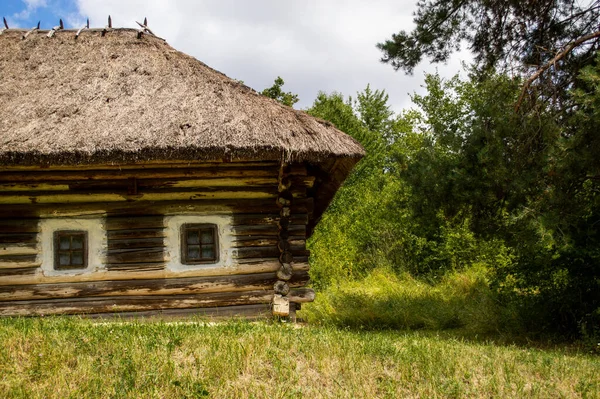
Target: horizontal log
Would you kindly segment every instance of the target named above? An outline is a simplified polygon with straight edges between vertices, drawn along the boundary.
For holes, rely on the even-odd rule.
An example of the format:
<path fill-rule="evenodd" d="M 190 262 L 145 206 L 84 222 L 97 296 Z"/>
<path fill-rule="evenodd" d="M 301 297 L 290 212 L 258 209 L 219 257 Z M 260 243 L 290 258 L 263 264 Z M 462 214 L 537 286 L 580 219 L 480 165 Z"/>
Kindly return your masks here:
<path fill-rule="evenodd" d="M 272 214 L 234 214 L 232 226 L 245 225 L 277 225 L 281 219 L 281 217 L 277 212 Z M 288 219 L 291 224 L 297 224 L 299 225 L 308 223 L 308 215 L 305 213 L 301 214 L 297 214 L 291 215 Z"/>
<path fill-rule="evenodd" d="M 122 249 L 131 249 L 154 248 L 160 248 L 164 247 L 164 239 L 162 236 L 157 238 L 139 238 L 119 239 L 115 239 L 111 238 L 108 242 L 108 252 L 115 252 Z"/>
<path fill-rule="evenodd" d="M 142 239 L 161 238 L 166 237 L 166 233 L 164 229 L 138 229 L 134 230 L 126 230 L 108 231 L 107 234 L 108 245 L 111 246 L 111 241 L 116 240 L 133 240 Z"/>
<path fill-rule="evenodd" d="M 121 252 L 109 251 L 106 260 L 107 264 L 141 263 L 156 263 L 160 262 L 164 263 L 165 259 L 164 249 L 162 248 L 143 249 L 139 249 L 117 250 L 120 251 L 127 251 L 125 252 Z"/>
<path fill-rule="evenodd" d="M 38 218 L 27 219 L 25 218 L 21 218 L 17 219 L 0 219 L 0 233 L 4 234 L 15 233 L 21 234 L 22 233 L 37 233 L 39 230 L 38 224 L 39 220 Z M 19 216 L 14 214 L 11 216 Z"/>
<path fill-rule="evenodd" d="M 171 200 L 155 202 L 108 202 L 100 205 L 96 203 L 59 204 L 13 204 L 0 207 L 0 218 L 9 218 L 18 215 L 22 217 L 35 217 L 40 216 L 50 218 L 75 217 L 90 217 L 148 215 L 173 215 L 192 212 L 225 213 L 276 213 L 280 211 L 272 199 L 211 199 L 199 201 L 175 201 Z M 292 213 L 304 213 L 311 212 L 314 207 L 314 202 L 312 198 L 296 199 L 291 206 Z"/>
<path fill-rule="evenodd" d="M 277 178 L 277 170 L 267 166 L 238 166 L 224 167 L 216 166 L 192 168 L 188 167 L 180 168 L 154 168 L 142 169 L 138 168 L 109 170 L 96 169 L 60 170 L 52 170 L 21 172 L 0 172 L 0 183 L 30 182 L 35 183 L 56 182 L 60 184 L 71 181 L 104 181 L 125 180 L 133 178 L 140 179 L 166 179 L 193 178 L 197 179 L 212 178 L 253 178 L 262 177 Z"/>
<path fill-rule="evenodd" d="M 113 163 L 109 164 L 53 165 L 47 165 L 41 166 L 37 165 L 31 166 L 24 165 L 14 166 L 2 166 L 5 171 L 19 172 L 22 173 L 28 171 L 38 172 L 51 171 L 78 171 L 85 170 L 98 171 L 102 170 L 117 171 L 130 170 L 128 169 L 151 170 L 161 168 L 165 169 L 184 168 L 209 168 L 213 167 L 224 168 L 230 168 L 271 167 L 278 171 L 280 162 L 261 159 L 244 159 L 238 158 L 233 160 L 217 159 L 206 161 L 180 160 L 173 160 L 166 162 L 163 160 L 146 160 L 136 163 L 127 163 L 119 164 Z M 297 165 L 301 168 L 304 165 Z"/>
<path fill-rule="evenodd" d="M 167 266 L 164 261 L 152 262 L 128 263 L 123 262 L 121 263 L 110 263 L 106 265 L 106 269 L 110 271 L 140 272 L 148 272 L 153 271 L 162 270 Z"/>
<path fill-rule="evenodd" d="M 313 302 L 315 298 L 315 293 L 313 289 L 307 288 L 298 288 L 294 289 L 292 288 L 287 296 L 290 302 L 299 303 Z"/>
<path fill-rule="evenodd" d="M 278 228 L 276 226 L 254 225 L 241 225 L 239 226 L 233 226 L 232 232 L 234 236 L 278 236 L 279 234 Z M 306 226 L 304 225 L 290 225 L 288 228 L 288 236 L 305 237 Z"/>
<path fill-rule="evenodd" d="M 36 243 L 26 243 L 24 244 L 17 244 L 5 245 L 7 244 L 1 245 L 0 243 L 0 257 L 7 255 L 30 255 L 37 254 L 38 251 Z"/>
<path fill-rule="evenodd" d="M 15 286 L 0 286 L 0 301 L 13 301 L 47 299 L 108 296 L 116 297 L 121 296 L 139 296 L 146 295 L 151 296 L 184 295 L 223 292 L 249 291 L 262 289 L 266 290 L 271 289 L 277 278 L 275 273 L 262 273 L 258 274 L 227 276 L 180 278 L 166 279 L 110 281 L 52 284 L 23 285 Z M 288 283 L 293 287 L 305 286 L 309 279 L 307 271 L 302 271 L 296 273 Z"/>
<path fill-rule="evenodd" d="M 33 244 L 37 243 L 37 233 L 24 233 L 20 234 L 16 233 L 0 233 L 0 245 L 4 246 L 7 244 Z"/>
<path fill-rule="evenodd" d="M 276 246 L 272 246 L 270 247 L 248 247 L 238 248 L 232 251 L 232 255 L 234 259 L 260 258 L 271 257 L 280 257 L 280 249 Z M 302 256 L 309 255 L 308 250 L 307 252 L 303 246 L 301 247 L 292 247 L 290 252 L 294 255 Z"/>
<path fill-rule="evenodd" d="M 0 302 L 0 316 L 18 316 L 76 314 L 139 311 L 170 309 L 184 309 L 191 308 L 256 304 L 269 303 L 273 296 L 273 291 L 262 290 L 250 291 L 169 296 L 136 296 L 114 297 L 81 298 L 46 300 Z"/>
<path fill-rule="evenodd" d="M 36 272 L 41 270 L 37 268 L 5 269 L 0 269 L 0 286 L 15 285 L 48 284 L 105 281 L 136 280 L 162 279 L 195 277 L 226 276 L 245 274 L 265 273 L 269 272 L 275 273 L 281 266 L 278 260 L 274 259 L 248 259 L 234 266 L 226 267 L 212 267 L 190 268 L 189 270 L 173 271 L 165 269 L 145 271 L 141 270 L 129 270 L 125 271 L 115 270 L 104 270 L 76 275 L 64 274 L 50 276 Z M 307 262 L 296 261 L 293 265 L 294 271 L 309 271 L 309 266 Z"/>
<path fill-rule="evenodd" d="M 123 230 L 144 229 L 152 228 L 155 229 L 161 229 L 165 227 L 164 222 L 164 216 L 148 216 L 146 217 L 110 217 L 106 219 L 106 230 L 109 231 Z"/>
<path fill-rule="evenodd" d="M 33 261 L 0 261 L 0 270 L 7 269 L 37 268 L 41 266 L 41 263 L 35 260 L 35 257 Z M 0 278 L 2 276 L 1 272 L 0 274 Z"/>
<path fill-rule="evenodd" d="M 61 204 L 84 203 L 116 202 L 133 201 L 155 201 L 178 200 L 188 200 L 193 201 L 207 199 L 250 199 L 275 198 L 276 194 L 275 190 L 233 190 L 230 188 L 227 190 L 203 191 L 198 190 L 186 192 L 170 192 L 144 193 L 135 195 L 108 193 L 67 193 L 53 194 L 46 192 L 34 192 L 23 195 L 0 193 L 0 204 Z"/>
<path fill-rule="evenodd" d="M 179 188 L 224 187 L 258 187 L 262 186 L 271 187 L 277 185 L 277 178 L 273 176 L 257 176 L 225 177 L 189 178 L 185 176 L 165 179 L 136 177 L 135 185 L 139 191 L 150 190 Z M 99 190 L 126 191 L 131 186 L 133 177 L 104 180 L 95 179 L 79 180 L 71 180 L 32 182 L 20 181 L 0 183 L 0 192 L 58 191 Z M 297 178 L 298 187 L 309 187 L 312 182 L 310 177 Z"/>
<path fill-rule="evenodd" d="M 0 264 L 13 262 L 16 263 L 28 263 L 35 262 L 37 257 L 37 253 L 31 253 L 27 254 L 8 254 L 0 255 Z"/>
<path fill-rule="evenodd" d="M 0 285 L 7 284 L 13 284 L 13 281 L 17 281 L 21 280 L 28 281 L 34 281 L 38 271 L 40 270 L 38 265 L 33 264 L 25 266 L 21 264 L 15 266 L 17 267 L 11 268 L 0 268 Z"/>

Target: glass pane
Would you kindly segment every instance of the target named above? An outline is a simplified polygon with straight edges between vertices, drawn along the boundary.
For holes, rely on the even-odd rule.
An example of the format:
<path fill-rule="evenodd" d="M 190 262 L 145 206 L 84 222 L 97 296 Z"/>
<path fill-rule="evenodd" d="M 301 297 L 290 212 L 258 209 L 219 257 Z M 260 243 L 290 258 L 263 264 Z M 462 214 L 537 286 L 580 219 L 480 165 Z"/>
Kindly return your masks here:
<path fill-rule="evenodd" d="M 73 251 L 72 253 L 71 264 L 73 265 L 77 265 L 82 266 L 84 262 L 83 261 L 83 252 L 81 251 Z"/>
<path fill-rule="evenodd" d="M 215 257 L 214 249 L 212 246 L 202 247 L 202 258 L 205 259 L 214 259 Z"/>
<path fill-rule="evenodd" d="M 187 230 L 187 243 L 190 244 L 198 244 L 199 242 L 199 234 L 198 230 Z"/>
<path fill-rule="evenodd" d="M 69 266 L 70 264 L 70 253 L 68 252 L 60 252 L 59 255 L 59 265 L 62 266 Z"/>
<path fill-rule="evenodd" d="M 199 246 L 188 246 L 188 259 L 190 260 L 194 260 L 199 258 L 200 256 L 200 250 Z"/>
<path fill-rule="evenodd" d="M 209 244 L 213 243 L 213 230 L 211 229 L 207 229 L 209 230 L 202 230 L 201 233 L 201 243 L 204 244 Z"/>
<path fill-rule="evenodd" d="M 73 236 L 72 237 L 71 248 L 74 249 L 81 249 L 83 248 L 83 244 L 84 236 L 82 235 L 75 235 Z"/>
<path fill-rule="evenodd" d="M 60 249 L 62 250 L 66 250 L 70 249 L 71 242 L 70 241 L 70 236 L 66 235 L 62 235 L 60 236 L 59 237 L 59 241 Z"/>

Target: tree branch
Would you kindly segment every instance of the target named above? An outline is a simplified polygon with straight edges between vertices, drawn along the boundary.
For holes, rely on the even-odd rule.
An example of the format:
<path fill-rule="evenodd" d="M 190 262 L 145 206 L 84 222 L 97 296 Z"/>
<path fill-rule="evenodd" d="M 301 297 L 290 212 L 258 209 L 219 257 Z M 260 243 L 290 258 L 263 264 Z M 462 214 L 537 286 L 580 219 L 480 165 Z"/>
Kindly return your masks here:
<path fill-rule="evenodd" d="M 600 30 L 590 34 L 582 37 L 567 45 L 564 50 L 559 53 L 547 63 L 541 67 L 525 82 L 523 86 L 522 91 L 517 102 L 515 106 L 515 113 L 519 110 L 525 95 L 528 89 L 535 80 L 539 78 L 540 75 L 550 68 L 550 67 L 570 53 L 574 48 L 590 40 L 595 38 L 600 37 Z"/>

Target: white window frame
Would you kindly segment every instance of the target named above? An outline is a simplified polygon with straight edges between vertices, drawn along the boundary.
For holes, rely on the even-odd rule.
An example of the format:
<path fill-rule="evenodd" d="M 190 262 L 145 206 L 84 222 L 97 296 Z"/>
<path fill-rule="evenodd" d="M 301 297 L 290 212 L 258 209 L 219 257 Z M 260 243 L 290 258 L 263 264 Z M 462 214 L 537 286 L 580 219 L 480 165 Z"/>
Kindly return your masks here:
<path fill-rule="evenodd" d="M 184 271 L 196 269 L 219 269 L 234 265 L 231 254 L 232 236 L 231 228 L 232 222 L 232 217 L 228 215 L 206 215 L 191 214 L 187 215 L 165 216 L 166 232 L 165 244 L 167 259 L 168 257 L 167 269 L 173 271 Z M 215 263 L 185 264 L 182 261 L 182 240 L 181 227 L 186 224 L 212 224 L 216 226 L 218 259 Z"/>
<path fill-rule="evenodd" d="M 40 239 L 41 249 L 38 256 L 41 256 L 41 267 L 43 274 L 47 276 L 76 275 L 90 273 L 105 269 L 107 242 L 107 235 L 105 227 L 104 219 L 96 218 L 92 219 L 76 218 L 45 218 L 40 220 L 40 231 L 39 235 Z M 87 234 L 87 268 L 60 270 L 55 269 L 55 256 L 54 233 L 57 231 L 85 231 Z"/>

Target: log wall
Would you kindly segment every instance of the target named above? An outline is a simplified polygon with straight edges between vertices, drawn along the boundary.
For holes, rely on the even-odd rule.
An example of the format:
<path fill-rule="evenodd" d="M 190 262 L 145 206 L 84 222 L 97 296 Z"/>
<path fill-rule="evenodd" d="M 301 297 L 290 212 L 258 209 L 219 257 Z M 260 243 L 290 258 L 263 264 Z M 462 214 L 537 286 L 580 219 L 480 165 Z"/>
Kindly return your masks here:
<path fill-rule="evenodd" d="M 73 169 L 57 167 L 0 169 L 0 315 L 83 314 L 95 315 L 136 312 L 147 315 L 159 312 L 189 312 L 232 307 L 247 315 L 253 309 L 262 312 L 272 302 L 281 266 L 282 248 L 293 257 L 292 272 L 288 282 L 290 299 L 300 302 L 311 300 L 311 293 L 302 288 L 308 281 L 308 252 L 306 248 L 306 228 L 312 214 L 313 200 L 307 193 L 316 179 L 308 175 L 305 165 L 288 166 L 289 194 L 294 200 L 283 219 L 285 238 L 281 236 L 282 212 L 276 201 L 279 197 L 280 163 L 274 162 L 216 163 L 127 165 L 117 167 L 106 165 Z M 79 273 L 49 273 L 41 268 L 42 258 L 52 255 L 41 253 L 39 220 L 50 218 L 101 218 L 106 234 L 104 264 L 94 266 L 94 271 Z M 231 251 L 232 264 L 225 267 L 186 266 L 179 270 L 168 269 L 166 217 L 176 215 L 215 215 L 230 215 Z"/>

